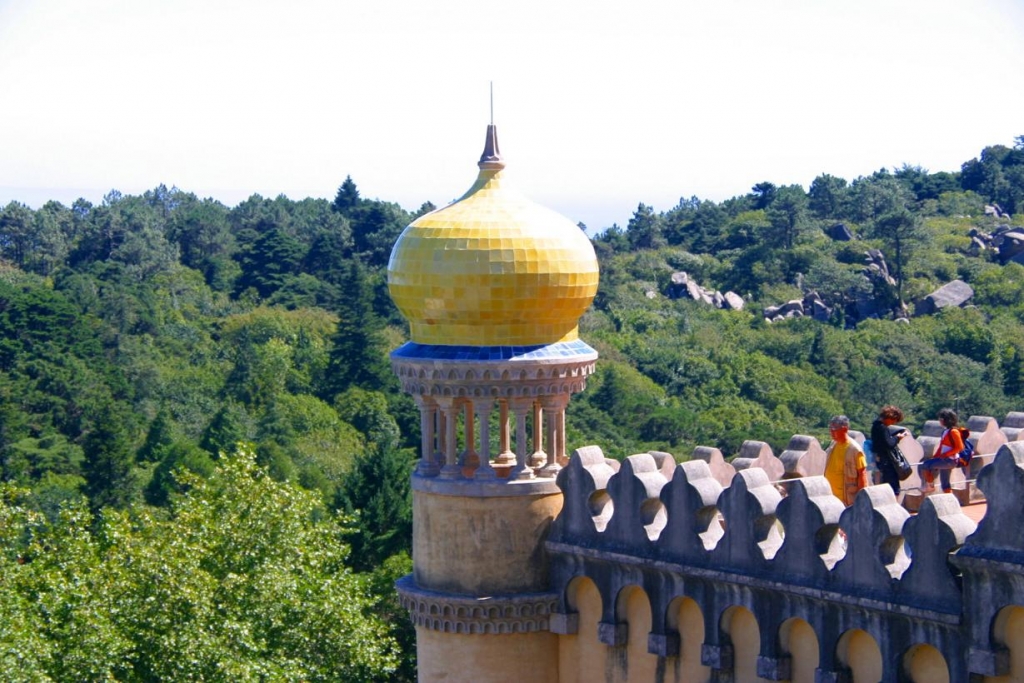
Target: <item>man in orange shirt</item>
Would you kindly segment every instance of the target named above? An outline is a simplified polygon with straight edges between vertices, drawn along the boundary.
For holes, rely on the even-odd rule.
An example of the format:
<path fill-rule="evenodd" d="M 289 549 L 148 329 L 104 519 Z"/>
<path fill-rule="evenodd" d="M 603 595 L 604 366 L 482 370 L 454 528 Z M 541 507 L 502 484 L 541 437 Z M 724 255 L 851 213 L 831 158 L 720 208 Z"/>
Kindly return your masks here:
<path fill-rule="evenodd" d="M 832 443 L 827 450 L 827 458 L 824 475 L 830 484 L 834 495 L 846 505 L 851 505 L 858 491 L 867 486 L 867 473 L 865 456 L 859 444 L 848 438 L 849 420 L 846 415 L 838 415 L 830 420 L 829 426 Z"/>

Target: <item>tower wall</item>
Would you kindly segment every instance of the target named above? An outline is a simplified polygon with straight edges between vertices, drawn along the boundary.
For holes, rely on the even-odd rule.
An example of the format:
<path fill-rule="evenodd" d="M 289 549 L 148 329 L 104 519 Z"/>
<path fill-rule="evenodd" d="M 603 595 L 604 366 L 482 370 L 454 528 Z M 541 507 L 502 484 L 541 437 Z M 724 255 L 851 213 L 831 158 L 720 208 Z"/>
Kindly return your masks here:
<path fill-rule="evenodd" d="M 558 683 L 558 636 L 550 632 L 498 635 L 472 635 L 445 633 L 417 626 L 417 661 L 419 680 L 425 682 L 444 681 L 450 683 Z"/>
<path fill-rule="evenodd" d="M 483 596 L 542 591 L 548 587 L 548 561 L 543 546 L 549 527 L 562 508 L 563 495 L 552 483 L 533 494 L 507 496 L 447 495 L 415 490 L 413 504 L 413 553 L 415 560 L 414 574 L 417 585 L 428 590 L 453 592 L 465 595 Z M 471 483 L 464 488 L 473 489 Z"/>

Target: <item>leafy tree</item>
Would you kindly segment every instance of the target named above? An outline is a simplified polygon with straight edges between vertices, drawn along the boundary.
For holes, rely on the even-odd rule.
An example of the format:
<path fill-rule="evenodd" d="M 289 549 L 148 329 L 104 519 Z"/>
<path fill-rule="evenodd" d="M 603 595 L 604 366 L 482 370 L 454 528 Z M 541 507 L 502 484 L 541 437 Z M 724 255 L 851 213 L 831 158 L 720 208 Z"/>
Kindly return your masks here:
<path fill-rule="evenodd" d="M 905 164 L 894 173 L 895 178 L 912 191 L 918 203 L 928 199 L 937 199 L 944 192 L 956 191 L 961 188 L 958 175 L 944 172 L 932 174 L 922 167 Z"/>
<path fill-rule="evenodd" d="M 426 200 L 420 207 L 412 216 L 412 221 L 420 217 L 436 210 L 438 208 L 431 202 Z M 585 226 L 583 226 L 583 230 L 585 231 Z"/>
<path fill-rule="evenodd" d="M 9 443 L 4 450 L 1 471 L 3 480 L 15 482 L 23 486 L 31 486 L 48 474 L 81 476 L 84 458 L 82 449 L 79 445 L 69 442 L 63 434 L 53 433 L 38 437 L 26 437 Z"/>
<path fill-rule="evenodd" d="M 913 203 L 913 194 L 889 173 L 883 169 L 867 177 L 856 179 L 851 185 L 847 194 L 848 200 L 845 207 L 847 217 L 857 222 L 868 222 L 876 220 L 881 216 L 908 209 Z"/>
<path fill-rule="evenodd" d="M 597 236 L 593 240 L 596 253 L 599 258 L 607 258 L 617 252 L 627 252 L 630 248 L 630 244 L 626 233 L 617 224 L 613 224 Z"/>
<path fill-rule="evenodd" d="M 870 281 L 864 276 L 859 267 L 852 267 L 829 260 L 823 259 L 811 266 L 806 274 L 805 285 L 809 291 L 815 291 L 827 302 L 842 309 L 859 298 L 868 296 L 872 289 Z"/>
<path fill-rule="evenodd" d="M 108 510 L 97 523 L 82 506 L 67 507 L 56 524 L 47 525 L 25 508 L 23 494 L 4 488 L 0 497 L 0 529 L 7 552 L 0 556 L 0 600 L 5 617 L 0 624 L 0 656 L 7 672 L 16 672 L 25 681 L 56 680 L 239 680 L 368 681 L 388 679 L 399 665 L 395 642 L 375 613 L 364 581 L 347 567 L 349 548 L 342 542 L 344 521 L 326 513 L 316 495 L 273 480 L 256 466 L 251 452 L 223 459 L 209 479 L 183 474 L 188 490 L 173 501 L 166 520 L 137 509 L 130 515 Z"/>
<path fill-rule="evenodd" d="M 157 466 L 150 481 L 145 490 L 145 498 L 148 503 L 158 506 L 166 506 L 173 495 L 183 493 L 188 487 L 186 483 L 194 480 L 179 476 L 183 470 L 207 479 L 213 474 L 215 467 L 214 460 L 208 452 L 189 442 L 178 441 L 162 448 L 162 459 Z"/>
<path fill-rule="evenodd" d="M 972 190 L 998 204 L 1006 211 L 1012 213 L 1019 211 L 1024 205 L 1024 147 L 1020 147 L 1020 140 L 1018 136 L 1015 148 L 1011 149 L 1001 145 L 995 145 L 984 148 L 980 156 L 963 164 L 961 168 L 961 187 L 966 190 Z"/>
<path fill-rule="evenodd" d="M 336 308 L 340 293 L 337 287 L 305 273 L 295 276 L 290 276 L 284 279 L 281 285 L 267 300 L 267 304 L 271 306 L 280 306 L 290 310 L 316 308 L 331 310 Z"/>
<path fill-rule="evenodd" d="M 342 419 L 332 407 L 314 396 L 282 394 L 265 411 L 258 426 L 257 438 L 261 445 L 273 440 L 286 451 L 302 479 L 306 478 L 304 485 L 320 489 L 326 498 L 330 498 L 351 467 L 354 458 L 365 449 L 366 437 Z"/>
<path fill-rule="evenodd" d="M 996 348 L 995 336 L 984 315 L 976 309 L 966 309 L 952 308 L 945 309 L 937 316 L 940 326 L 936 335 L 937 348 L 946 352 L 962 355 L 980 363 L 987 363 L 993 360 Z"/>
<path fill-rule="evenodd" d="M 351 386 L 335 398 L 335 405 L 341 418 L 354 427 L 365 436 L 370 447 L 386 450 L 392 450 L 398 447 L 400 435 L 398 425 L 388 411 L 388 400 L 384 393 L 377 391 L 368 391 L 356 386 Z"/>
<path fill-rule="evenodd" d="M 693 195 L 690 199 L 680 198 L 678 204 L 662 216 L 663 226 L 662 232 L 668 244 L 690 246 L 692 241 L 692 227 L 700 202 L 699 198 Z"/>
<path fill-rule="evenodd" d="M 1024 394 L 1024 351 L 1018 346 L 1013 346 L 1008 360 L 1006 366 L 1003 389 L 1005 394 L 1012 396 L 1019 396 Z"/>

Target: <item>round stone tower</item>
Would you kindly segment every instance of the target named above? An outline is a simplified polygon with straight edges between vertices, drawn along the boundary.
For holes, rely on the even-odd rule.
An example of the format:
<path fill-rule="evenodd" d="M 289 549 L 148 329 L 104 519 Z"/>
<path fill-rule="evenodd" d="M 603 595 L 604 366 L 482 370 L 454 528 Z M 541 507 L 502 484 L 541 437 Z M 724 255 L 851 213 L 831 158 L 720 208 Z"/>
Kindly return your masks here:
<path fill-rule="evenodd" d="M 419 407 L 422 433 L 421 458 L 413 475 L 413 573 L 398 582 L 398 591 L 416 626 L 420 681 L 508 681 L 521 679 L 527 665 L 531 681 L 558 681 L 557 636 L 547 631 L 556 596 L 549 591 L 544 540 L 549 526 L 562 507 L 562 496 L 553 479 L 566 460 L 565 409 L 572 394 L 582 390 L 595 365 L 598 353 L 578 338 L 578 320 L 592 302 L 598 287 L 598 262 L 588 237 L 571 221 L 524 198 L 507 184 L 494 125 L 489 126 L 476 182 L 460 200 L 417 219 L 405 229 L 393 248 L 388 268 L 389 294 L 410 323 L 411 341 L 391 353 L 392 367 Z"/>

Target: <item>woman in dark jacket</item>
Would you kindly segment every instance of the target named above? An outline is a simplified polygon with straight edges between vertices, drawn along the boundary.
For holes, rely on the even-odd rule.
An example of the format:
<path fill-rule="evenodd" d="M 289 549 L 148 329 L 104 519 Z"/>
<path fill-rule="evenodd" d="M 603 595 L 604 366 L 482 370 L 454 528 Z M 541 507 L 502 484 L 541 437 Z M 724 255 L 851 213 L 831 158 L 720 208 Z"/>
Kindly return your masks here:
<path fill-rule="evenodd" d="M 880 411 L 878 418 L 872 423 L 870 437 L 876 466 L 881 474 L 882 482 L 890 485 L 897 496 L 900 492 L 900 481 L 890 453 L 907 434 L 907 430 L 891 430 L 890 427 L 897 424 L 903 420 L 904 416 L 900 409 L 892 405 L 886 405 Z"/>

